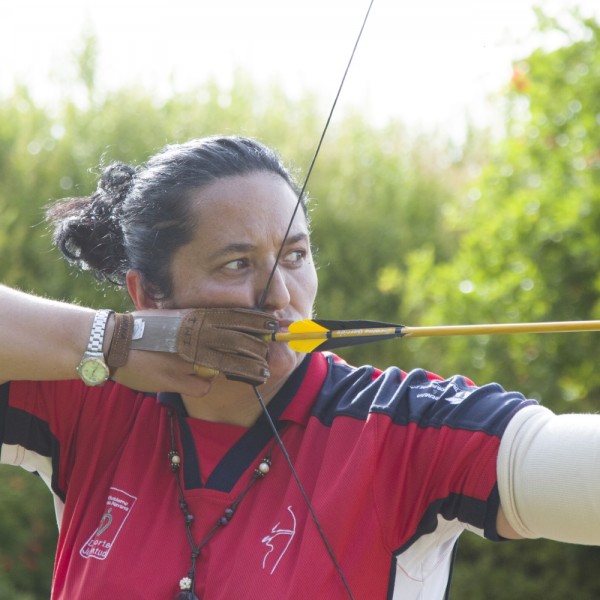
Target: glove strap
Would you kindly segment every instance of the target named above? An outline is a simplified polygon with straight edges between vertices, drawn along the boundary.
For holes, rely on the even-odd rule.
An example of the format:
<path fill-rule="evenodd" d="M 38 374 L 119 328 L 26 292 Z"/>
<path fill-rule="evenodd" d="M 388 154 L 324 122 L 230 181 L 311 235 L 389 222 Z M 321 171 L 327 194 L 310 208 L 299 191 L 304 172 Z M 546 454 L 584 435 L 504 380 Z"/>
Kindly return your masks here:
<path fill-rule="evenodd" d="M 183 316 L 168 316 L 152 315 L 154 316 L 135 317 L 133 320 L 133 329 L 130 348 L 134 350 L 139 350 L 177 353 L 177 339 L 181 325 L 183 321 Z"/>
<path fill-rule="evenodd" d="M 107 364 L 112 370 L 123 366 L 127 363 L 134 325 L 134 317 L 130 314 L 115 314 L 115 326 L 110 346 L 107 357 Z"/>

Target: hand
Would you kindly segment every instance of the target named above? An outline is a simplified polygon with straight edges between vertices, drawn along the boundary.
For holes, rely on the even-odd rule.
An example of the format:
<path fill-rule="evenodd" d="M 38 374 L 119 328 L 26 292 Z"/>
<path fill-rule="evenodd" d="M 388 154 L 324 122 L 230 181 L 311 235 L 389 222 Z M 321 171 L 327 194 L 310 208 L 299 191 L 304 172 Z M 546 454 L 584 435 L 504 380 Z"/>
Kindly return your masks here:
<path fill-rule="evenodd" d="M 207 308 L 192 310 L 184 316 L 177 338 L 177 352 L 184 360 L 194 363 L 196 372 L 201 376 L 214 375 L 215 371 L 223 373 L 228 379 L 241 381 L 254 385 L 263 384 L 269 376 L 267 357 L 270 335 L 278 329 L 278 324 L 271 314 L 256 310 L 239 308 Z"/>
<path fill-rule="evenodd" d="M 269 375 L 267 359 L 268 345 L 271 334 L 278 329 L 278 323 L 270 314 L 250 309 L 227 308 L 210 308 L 206 309 L 147 310 L 131 313 L 143 322 L 143 335 L 130 342 L 131 348 L 125 348 L 125 361 L 113 374 L 113 379 L 134 389 L 147 392 L 170 391 L 200 398 L 210 391 L 213 378 L 221 372 L 229 379 L 242 381 L 255 385 L 263 384 Z M 112 338 L 112 326 L 107 337 Z"/>

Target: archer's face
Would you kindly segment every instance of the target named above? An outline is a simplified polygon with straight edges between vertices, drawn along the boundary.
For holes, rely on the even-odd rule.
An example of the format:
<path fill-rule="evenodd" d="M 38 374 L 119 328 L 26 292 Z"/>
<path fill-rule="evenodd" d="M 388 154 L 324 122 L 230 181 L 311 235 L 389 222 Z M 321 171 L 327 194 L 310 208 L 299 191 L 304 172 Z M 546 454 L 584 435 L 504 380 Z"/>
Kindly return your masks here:
<path fill-rule="evenodd" d="M 194 200 L 198 226 L 194 239 L 175 254 L 172 265 L 173 293 L 168 308 L 213 307 L 235 307 L 256 308 L 263 293 L 296 205 L 297 198 L 294 192 L 282 178 L 272 173 L 260 172 L 220 180 L 200 190 Z M 273 314 L 284 331 L 292 321 L 311 317 L 317 288 L 317 277 L 311 254 L 308 226 L 303 211 L 299 210 L 296 215 L 262 309 Z M 271 345 L 269 363 L 272 377 L 286 377 L 303 358 L 281 343 Z"/>

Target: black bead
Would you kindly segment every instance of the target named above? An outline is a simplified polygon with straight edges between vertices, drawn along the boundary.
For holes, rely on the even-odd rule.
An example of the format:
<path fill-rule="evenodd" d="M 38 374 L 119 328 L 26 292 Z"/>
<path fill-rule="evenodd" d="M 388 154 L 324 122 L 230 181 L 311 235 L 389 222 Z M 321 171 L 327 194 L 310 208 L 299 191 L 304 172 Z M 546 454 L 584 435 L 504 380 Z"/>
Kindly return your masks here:
<path fill-rule="evenodd" d="M 194 517 L 193 514 L 189 513 L 186 513 L 185 515 L 185 519 L 186 523 L 190 524 L 194 521 Z"/>
<path fill-rule="evenodd" d="M 199 600 L 197 596 L 191 591 L 180 591 L 174 598 L 174 600 Z"/>
<path fill-rule="evenodd" d="M 230 507 L 230 508 L 225 509 L 224 514 L 228 519 L 231 519 L 234 513 L 235 512 L 233 508 Z"/>

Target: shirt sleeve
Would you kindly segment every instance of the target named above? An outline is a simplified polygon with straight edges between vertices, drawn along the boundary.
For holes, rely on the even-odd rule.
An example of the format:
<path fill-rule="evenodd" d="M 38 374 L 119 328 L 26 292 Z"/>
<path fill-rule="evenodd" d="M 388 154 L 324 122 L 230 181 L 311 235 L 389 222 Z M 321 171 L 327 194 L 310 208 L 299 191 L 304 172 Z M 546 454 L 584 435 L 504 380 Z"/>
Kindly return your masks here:
<path fill-rule="evenodd" d="M 85 396 L 84 386 L 79 381 L 43 382 L 14 381 L 3 384 L 0 388 L 0 463 L 19 466 L 29 471 L 38 473 L 55 494 L 64 502 L 68 479 L 68 465 L 71 459 L 70 450 Z"/>
<path fill-rule="evenodd" d="M 536 402 L 527 400 L 519 393 L 507 392 L 496 384 L 477 387 L 463 377 L 458 376 L 444 380 L 422 370 L 416 370 L 403 377 L 399 386 L 397 373 L 385 371 L 381 376 L 379 399 L 371 409 L 376 414 L 378 446 L 383 449 L 378 467 L 375 494 L 382 522 L 386 524 L 387 543 L 398 553 L 421 537 L 438 529 L 441 523 L 456 523 L 463 529 L 472 529 L 490 539 L 497 539 L 496 518 L 499 506 L 497 479 L 497 457 L 502 434 L 513 416 L 520 408 Z"/>
<path fill-rule="evenodd" d="M 101 451 L 103 456 L 111 457 L 117 450 L 130 427 L 144 395 L 109 381 L 102 386 L 94 387 L 85 386 L 80 380 L 46 382 L 14 381 L 0 385 L 0 463 L 16 465 L 39 474 L 54 494 L 64 503 L 75 463 Z"/>

